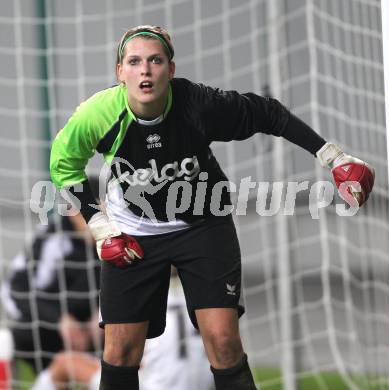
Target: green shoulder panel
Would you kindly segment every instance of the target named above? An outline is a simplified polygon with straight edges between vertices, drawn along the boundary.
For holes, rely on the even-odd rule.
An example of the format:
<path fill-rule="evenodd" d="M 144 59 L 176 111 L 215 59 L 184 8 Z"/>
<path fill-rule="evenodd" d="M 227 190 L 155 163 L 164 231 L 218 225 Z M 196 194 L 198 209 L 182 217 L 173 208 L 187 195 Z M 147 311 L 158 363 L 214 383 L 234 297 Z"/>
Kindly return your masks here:
<path fill-rule="evenodd" d="M 79 105 L 79 106 L 63 128 L 59 131 L 52 144 L 50 160 L 50 172 L 53 183 L 59 188 L 68 187 L 86 180 L 85 168 L 90 158 L 95 154 L 98 143 L 111 128 L 118 119 L 122 111 L 128 107 L 127 100 L 127 89 L 122 86 L 116 86 L 97 93 Z M 110 162 L 123 139 L 127 128 L 134 117 L 130 109 L 128 114 L 122 122 L 118 136 L 111 150 L 103 156 Z"/>

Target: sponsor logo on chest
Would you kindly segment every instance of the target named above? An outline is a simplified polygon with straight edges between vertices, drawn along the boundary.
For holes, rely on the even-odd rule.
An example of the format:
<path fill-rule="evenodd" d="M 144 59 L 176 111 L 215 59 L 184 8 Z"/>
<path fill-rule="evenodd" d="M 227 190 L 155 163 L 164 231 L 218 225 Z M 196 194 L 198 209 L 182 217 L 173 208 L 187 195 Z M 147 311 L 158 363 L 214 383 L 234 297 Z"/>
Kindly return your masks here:
<path fill-rule="evenodd" d="M 123 171 L 124 166 L 118 165 L 118 178 L 119 182 L 125 182 L 133 186 L 138 185 L 146 186 L 152 181 L 160 183 L 166 180 L 169 181 L 173 181 L 177 178 L 183 178 L 184 180 L 189 182 L 195 179 L 200 174 L 200 166 L 196 155 L 190 158 L 184 158 L 181 162 L 177 161 L 165 164 L 161 169 L 158 169 L 157 164 L 155 159 L 149 160 L 150 168 L 144 168 L 134 169 L 127 161 L 123 160 L 121 162 L 128 166 L 129 170 L 124 172 Z M 117 159 L 115 163 L 118 163 Z"/>
<path fill-rule="evenodd" d="M 160 141 L 160 136 L 157 134 L 151 134 L 146 138 L 147 144 L 147 149 L 151 149 L 160 148 L 162 147 L 162 143 L 158 141 Z"/>

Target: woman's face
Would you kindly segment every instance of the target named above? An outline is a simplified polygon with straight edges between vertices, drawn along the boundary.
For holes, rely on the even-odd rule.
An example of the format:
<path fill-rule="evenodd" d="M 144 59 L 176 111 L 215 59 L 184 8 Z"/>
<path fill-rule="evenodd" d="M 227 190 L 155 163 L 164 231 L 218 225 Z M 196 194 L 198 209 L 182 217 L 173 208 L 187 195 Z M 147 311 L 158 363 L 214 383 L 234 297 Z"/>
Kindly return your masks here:
<path fill-rule="evenodd" d="M 136 115 L 145 118 L 150 117 L 155 117 L 163 113 L 166 104 L 169 80 L 173 78 L 175 69 L 175 63 L 169 61 L 164 49 L 162 42 L 156 39 L 147 39 L 140 37 L 135 37 L 127 43 L 125 48 L 122 63 L 117 65 L 117 74 L 118 80 L 126 84 L 128 91 L 128 97 L 129 105 Z"/>

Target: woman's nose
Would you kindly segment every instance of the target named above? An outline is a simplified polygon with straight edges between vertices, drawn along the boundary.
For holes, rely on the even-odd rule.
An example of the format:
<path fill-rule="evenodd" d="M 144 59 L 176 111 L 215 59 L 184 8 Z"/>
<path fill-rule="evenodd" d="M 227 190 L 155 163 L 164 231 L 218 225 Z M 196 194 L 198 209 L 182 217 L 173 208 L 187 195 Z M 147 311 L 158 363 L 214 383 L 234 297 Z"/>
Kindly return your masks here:
<path fill-rule="evenodd" d="M 143 63 L 142 61 L 141 68 L 141 74 L 144 75 L 149 75 L 151 73 L 150 70 L 150 65 L 148 61 L 144 61 Z"/>

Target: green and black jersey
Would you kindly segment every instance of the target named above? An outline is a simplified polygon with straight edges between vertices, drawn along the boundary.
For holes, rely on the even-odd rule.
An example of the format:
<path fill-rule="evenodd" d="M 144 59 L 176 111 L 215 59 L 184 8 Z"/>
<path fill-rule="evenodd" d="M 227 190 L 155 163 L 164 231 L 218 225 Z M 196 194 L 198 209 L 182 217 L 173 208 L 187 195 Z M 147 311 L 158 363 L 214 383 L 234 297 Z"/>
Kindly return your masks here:
<path fill-rule="evenodd" d="M 86 180 L 85 168 L 89 159 L 97 152 L 102 153 L 106 161 L 111 164 L 112 173 L 121 185 L 129 209 L 137 215 L 145 215 L 141 205 L 130 201 L 139 197 L 130 195 L 137 193 L 150 205 L 158 220 L 165 221 L 169 219 L 166 205 L 170 202 L 169 195 L 176 194 L 176 204 L 186 203 L 174 217 L 189 222 L 211 215 L 210 202 L 213 188 L 227 179 L 210 149 L 210 144 L 214 141 L 244 140 L 258 132 L 282 136 L 314 154 L 326 142 L 308 126 L 293 115 L 275 99 L 265 98 L 252 93 L 240 94 L 235 91 L 224 91 L 191 82 L 178 77 L 170 82 L 167 106 L 162 121 L 148 127 L 136 119 L 128 104 L 126 87 L 122 85 L 103 90 L 81 104 L 55 139 L 52 146 L 50 168 L 53 182 L 60 188 L 73 186 Z M 202 194 L 202 208 L 196 202 L 196 192 L 199 182 L 206 183 L 207 188 Z M 221 199 L 220 208 L 229 203 L 229 194 L 226 186 L 221 186 Z M 94 208 L 88 211 L 84 204 L 87 197 L 81 196 L 82 211 L 87 220 L 94 212 Z"/>

